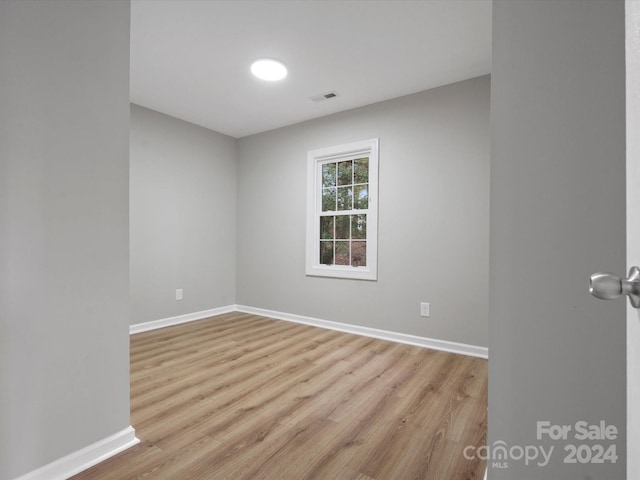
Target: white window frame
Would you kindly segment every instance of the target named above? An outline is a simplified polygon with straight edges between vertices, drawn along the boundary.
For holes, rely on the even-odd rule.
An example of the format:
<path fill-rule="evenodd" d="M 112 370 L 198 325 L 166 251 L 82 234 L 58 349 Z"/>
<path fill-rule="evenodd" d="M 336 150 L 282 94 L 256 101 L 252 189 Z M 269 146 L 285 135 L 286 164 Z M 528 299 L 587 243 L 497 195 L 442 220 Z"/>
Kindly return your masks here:
<path fill-rule="evenodd" d="M 375 138 L 367 140 L 308 151 L 307 160 L 307 235 L 306 258 L 306 275 L 367 280 L 377 280 L 378 191 L 379 138 Z M 369 160 L 368 210 L 339 211 L 340 214 L 356 214 L 365 212 L 367 216 L 366 259 L 366 266 L 325 265 L 320 263 L 320 218 L 322 210 L 322 164 L 345 160 L 358 159 L 368 156 Z"/>

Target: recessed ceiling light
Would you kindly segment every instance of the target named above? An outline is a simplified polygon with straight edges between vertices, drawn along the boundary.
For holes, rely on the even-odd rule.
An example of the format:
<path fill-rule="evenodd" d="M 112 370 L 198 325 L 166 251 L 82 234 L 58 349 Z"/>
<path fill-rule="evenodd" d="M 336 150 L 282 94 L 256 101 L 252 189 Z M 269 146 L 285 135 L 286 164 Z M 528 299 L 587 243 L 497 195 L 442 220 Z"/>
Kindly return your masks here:
<path fill-rule="evenodd" d="M 251 66 L 251 73 L 258 78 L 269 81 L 276 81 L 285 78 L 287 74 L 287 70 L 283 63 L 275 59 L 263 58 L 255 61 Z"/>

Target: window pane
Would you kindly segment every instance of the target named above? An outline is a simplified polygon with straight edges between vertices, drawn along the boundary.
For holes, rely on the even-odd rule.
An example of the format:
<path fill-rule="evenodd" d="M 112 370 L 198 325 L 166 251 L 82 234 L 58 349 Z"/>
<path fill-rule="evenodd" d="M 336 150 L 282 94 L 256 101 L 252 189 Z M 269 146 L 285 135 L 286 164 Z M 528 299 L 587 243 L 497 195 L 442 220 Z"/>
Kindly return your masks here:
<path fill-rule="evenodd" d="M 353 187 L 349 186 L 350 187 L 338 187 L 338 191 L 337 210 L 351 210 L 353 207 Z"/>
<path fill-rule="evenodd" d="M 354 186 L 354 209 L 368 209 L 368 185 Z"/>
<path fill-rule="evenodd" d="M 351 247 L 351 263 L 353 267 L 360 266 L 366 266 L 366 242 L 358 241 L 353 241 Z"/>
<path fill-rule="evenodd" d="M 307 151 L 307 202 L 305 275 L 370 280 L 377 280 L 378 210 L 379 142 L 376 138 Z M 277 188 L 291 189 L 286 185 Z"/>
<path fill-rule="evenodd" d="M 351 215 L 351 237 L 354 239 L 366 239 L 366 227 L 367 215 Z"/>
<path fill-rule="evenodd" d="M 336 211 L 336 189 L 334 186 L 329 188 L 324 188 L 322 192 L 322 211 Z"/>
<path fill-rule="evenodd" d="M 322 183 L 323 187 L 328 187 L 336 185 L 336 166 L 335 162 L 330 164 L 324 164 L 322 167 Z"/>
<path fill-rule="evenodd" d="M 358 184 L 359 183 L 368 183 L 368 158 L 361 159 L 355 160 L 354 165 L 355 170 L 354 173 L 354 183 Z"/>
<path fill-rule="evenodd" d="M 327 265 L 331 265 L 334 263 L 333 260 L 334 255 L 333 251 L 333 247 L 334 241 L 320 241 L 320 264 Z"/>
<path fill-rule="evenodd" d="M 321 239 L 326 240 L 334 238 L 334 216 L 324 216 L 320 218 L 320 223 Z"/>
<path fill-rule="evenodd" d="M 351 242 L 345 241 L 336 241 L 335 254 L 335 265 L 350 265 L 350 260 L 349 243 Z"/>
<path fill-rule="evenodd" d="M 343 239 L 347 240 L 350 239 L 350 234 L 349 216 L 347 215 L 336 216 L 336 239 Z"/>
<path fill-rule="evenodd" d="M 344 162 L 338 162 L 338 185 L 352 185 L 352 167 L 353 161 L 346 161 Z"/>

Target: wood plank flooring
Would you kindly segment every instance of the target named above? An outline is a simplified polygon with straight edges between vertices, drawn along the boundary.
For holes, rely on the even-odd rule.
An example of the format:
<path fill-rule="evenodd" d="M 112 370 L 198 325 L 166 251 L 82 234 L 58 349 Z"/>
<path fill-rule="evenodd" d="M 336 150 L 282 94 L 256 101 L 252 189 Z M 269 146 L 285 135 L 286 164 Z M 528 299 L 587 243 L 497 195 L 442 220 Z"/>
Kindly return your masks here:
<path fill-rule="evenodd" d="M 462 452 L 466 445 L 482 446 L 486 441 L 487 389 L 487 361 L 483 360 L 240 313 L 235 313 L 131 336 L 131 421 L 142 443 L 72 478 L 76 479 L 142 479 L 387 480 L 460 480 L 483 479 L 485 462 L 465 459 Z"/>

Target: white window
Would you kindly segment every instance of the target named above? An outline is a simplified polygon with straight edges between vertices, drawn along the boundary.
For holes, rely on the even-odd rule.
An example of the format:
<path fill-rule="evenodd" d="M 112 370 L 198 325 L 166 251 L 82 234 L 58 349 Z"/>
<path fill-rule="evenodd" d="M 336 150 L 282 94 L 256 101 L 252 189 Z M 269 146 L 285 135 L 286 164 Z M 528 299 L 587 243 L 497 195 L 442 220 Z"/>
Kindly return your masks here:
<path fill-rule="evenodd" d="M 369 140 L 315 150 L 308 152 L 307 221 L 307 251 L 306 274 L 310 275 L 371 280 L 377 280 L 377 221 L 378 165 L 378 138 Z"/>

